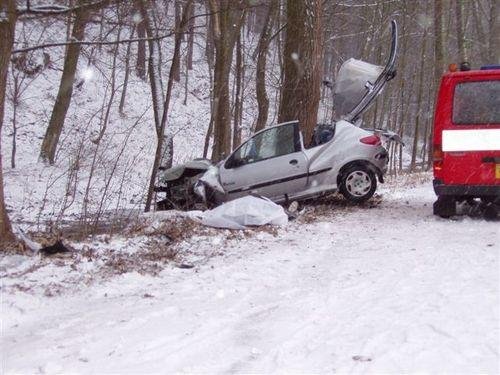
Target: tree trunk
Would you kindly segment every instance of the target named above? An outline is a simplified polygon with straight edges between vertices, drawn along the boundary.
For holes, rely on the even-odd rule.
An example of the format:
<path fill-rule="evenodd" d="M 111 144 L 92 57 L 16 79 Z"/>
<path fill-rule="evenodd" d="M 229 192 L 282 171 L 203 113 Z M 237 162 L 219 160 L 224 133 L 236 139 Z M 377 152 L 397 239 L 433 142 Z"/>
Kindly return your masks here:
<path fill-rule="evenodd" d="M 282 122 L 294 120 L 298 120 L 306 142 L 310 140 L 317 122 L 317 115 L 320 97 L 320 87 L 322 80 L 322 68 L 323 34 L 322 26 L 323 0 L 287 0 L 287 19 L 286 36 L 284 50 L 284 76 L 278 121 Z"/>
<path fill-rule="evenodd" d="M 68 46 L 64 64 L 63 72 L 56 100 L 49 123 L 42 144 L 40 155 L 40 160 L 47 161 L 52 165 L 55 161 L 56 150 L 63 127 L 66 115 L 71 102 L 74 81 L 81 48 L 79 44 L 75 44 Z M 72 34 L 72 40 L 83 40 L 85 28 L 88 19 L 89 13 L 87 9 L 83 8 L 75 11 L 75 19 Z M 79 4 L 83 5 L 86 1 L 80 0 Z"/>
<path fill-rule="evenodd" d="M 490 59 L 491 64 L 500 64 L 500 4 L 498 0 L 491 0 L 490 15 L 489 26 L 490 24 L 490 39 L 489 43 Z"/>
<path fill-rule="evenodd" d="M 174 53 L 173 61 L 171 66 L 175 67 L 174 71 L 173 72 L 173 77 L 176 82 L 180 82 L 180 54 L 175 55 Z M 178 31 L 180 27 L 181 19 L 182 8 L 180 3 L 179 0 L 176 0 L 174 8 L 175 8 L 175 30 Z M 183 38 L 181 33 L 181 42 Z"/>
<path fill-rule="evenodd" d="M 236 60 L 235 95 L 234 103 L 233 128 L 233 135 L 232 148 L 235 149 L 241 142 L 241 117 L 243 106 L 242 89 L 244 70 L 244 65 L 243 58 L 241 36 L 240 32 L 236 45 Z"/>
<path fill-rule="evenodd" d="M 183 33 L 187 26 L 192 0 L 187 0 L 182 13 L 182 17 L 175 35 L 174 50 L 174 54 L 170 69 L 165 98 L 163 105 L 163 110 L 161 119 L 156 128 L 157 136 L 157 145 L 145 205 L 145 210 L 147 213 L 150 209 L 153 197 L 158 168 L 163 157 L 165 157 L 170 165 L 166 165 L 167 168 L 171 165 L 173 153 L 173 138 L 169 135 L 165 136 L 165 130 L 168 117 L 168 113 L 174 79 L 175 71 L 179 68 L 180 58 L 180 49 Z M 146 27 L 149 38 L 153 34 L 149 22 L 146 21 Z M 143 14 L 147 16 L 144 4 L 142 4 Z M 149 44 L 157 44 L 152 39 Z M 166 140 L 166 151 L 163 147 Z M 149 77 L 154 80 L 155 77 Z M 150 49 L 154 52 L 154 48 Z"/>
<path fill-rule="evenodd" d="M 444 34 L 442 18 L 443 20 L 443 0 L 434 0 L 434 29 L 435 33 L 434 50 L 434 77 L 435 91 L 437 94 L 437 89 L 442 75 L 444 71 L 445 60 L 444 53 L 444 43 L 443 36 Z M 432 139 L 433 141 L 433 132 L 432 127 L 429 133 L 428 150 L 428 164 L 427 168 L 431 167 L 432 160 L 433 146 Z"/>
<path fill-rule="evenodd" d="M 456 22 L 457 38 L 457 45 L 459 53 L 459 61 L 462 62 L 469 61 L 466 46 L 465 33 L 464 10 L 464 0 L 456 0 L 455 3 Z"/>
<path fill-rule="evenodd" d="M 214 143 L 212 155 L 212 160 L 219 161 L 229 154 L 231 150 L 231 123 L 229 103 L 229 76 L 235 42 L 238 37 L 245 14 L 243 7 L 245 1 L 241 0 L 237 1 L 225 0 L 208 0 L 210 8 L 213 24 L 215 51 L 214 78 Z"/>
<path fill-rule="evenodd" d="M 122 91 L 120 100 L 119 109 L 119 113 L 124 116 L 124 108 L 129 79 L 130 71 L 130 63 L 131 47 L 132 43 L 130 41 L 127 46 L 126 54 L 125 59 L 125 73 Z M 135 24 L 131 29 L 129 38 L 132 39 L 134 35 L 135 29 Z"/>
<path fill-rule="evenodd" d="M 424 87 L 425 67 L 427 44 L 427 30 L 425 30 L 422 39 L 423 39 L 421 48 L 422 54 L 420 63 L 419 80 L 417 104 L 417 112 L 415 122 L 415 127 L 411 160 L 410 167 L 410 172 L 413 172 L 415 169 L 417 153 L 419 136 L 420 128 L 422 122 L 423 108 L 423 97 Z"/>
<path fill-rule="evenodd" d="M 210 89 L 210 119 L 205 138 L 203 154 L 203 158 L 207 158 L 211 138 L 213 134 L 214 112 L 214 98 L 213 81 L 214 59 L 214 46 L 213 37 L 214 33 L 213 26 L 212 17 L 206 15 L 206 35 L 205 52 L 205 56 L 207 61 L 209 77 Z M 206 7 L 207 13 L 210 13 L 210 8 L 207 2 Z"/>
<path fill-rule="evenodd" d="M 255 131 L 259 131 L 265 127 L 267 122 L 269 106 L 269 101 L 266 90 L 266 71 L 267 55 L 272 31 L 279 4 L 279 0 L 271 0 L 269 6 L 262 30 L 257 50 L 256 85 L 256 94 L 258 106 L 258 116 Z"/>
<path fill-rule="evenodd" d="M 136 72 L 137 76 L 143 80 L 146 80 L 146 42 L 143 40 L 139 40 L 137 49 Z M 142 20 L 137 24 L 137 37 L 140 39 L 144 39 L 146 36 L 145 23 L 144 19 L 140 19 Z"/>
<path fill-rule="evenodd" d="M 7 78 L 7 75 L 15 33 L 16 13 L 16 4 L 15 0 L 2 0 L 0 3 L 0 14 L 6 14 L 6 17 L 0 17 L 0 35 L 2 35 L 2 41 L 0 44 L 0 245 L 10 243 L 15 241 L 15 237 L 12 231 L 11 223 L 7 214 L 4 195 L 3 169 L 2 160 L 1 139 L 1 134 L 3 126 L 5 98 Z"/>
<path fill-rule="evenodd" d="M 187 70 L 192 70 L 193 68 L 193 61 L 194 39 L 194 31 L 195 21 L 193 17 L 194 15 L 194 9 L 192 8 L 189 16 L 188 27 L 187 49 L 187 56 L 186 58 Z"/>
<path fill-rule="evenodd" d="M 479 43 L 481 45 L 480 52 L 480 57 L 482 61 L 489 61 L 491 56 L 491 50 L 482 46 L 488 38 L 484 29 L 483 24 L 483 18 L 479 14 L 481 6 L 479 2 L 475 1 L 469 4 L 472 9 L 472 16 L 473 22 L 475 27 L 474 28 L 476 36 L 476 43 Z M 490 35 L 489 44 L 485 47 L 490 47 L 491 39 L 494 35 Z M 494 6 L 495 0 L 492 0 L 492 6 Z M 490 26 L 492 20 L 490 17 Z"/>

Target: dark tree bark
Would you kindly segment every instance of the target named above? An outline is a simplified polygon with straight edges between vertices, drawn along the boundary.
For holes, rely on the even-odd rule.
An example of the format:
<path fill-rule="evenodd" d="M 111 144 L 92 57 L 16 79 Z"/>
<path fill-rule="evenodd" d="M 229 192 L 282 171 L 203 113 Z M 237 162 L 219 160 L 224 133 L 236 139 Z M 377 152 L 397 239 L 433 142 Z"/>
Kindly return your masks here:
<path fill-rule="evenodd" d="M 146 42 L 143 40 L 138 41 L 137 49 L 136 72 L 137 76 L 143 80 L 146 80 Z M 144 19 L 140 19 L 142 20 L 137 24 L 137 38 L 144 39 L 146 36 L 145 23 Z"/>
<path fill-rule="evenodd" d="M 489 43 L 490 59 L 490 64 L 496 64 L 500 63 L 500 2 L 497 0 L 491 0 L 490 15 L 489 26 L 490 24 L 490 39 Z"/>
<path fill-rule="evenodd" d="M 49 123 L 42 144 L 40 155 L 40 159 L 44 161 L 48 161 L 51 165 L 54 164 L 56 151 L 61 133 L 63 128 L 66 115 L 71 102 L 73 87 L 81 46 L 78 44 L 73 44 L 68 46 L 64 64 L 63 72 L 56 100 Z M 72 38 L 75 40 L 83 40 L 85 27 L 88 20 L 89 11 L 83 7 L 75 12 L 75 19 L 72 32 Z M 87 0 L 80 0 L 79 4 L 84 5 Z"/>
<path fill-rule="evenodd" d="M 283 55 L 284 59 L 284 73 L 278 121 L 282 122 L 294 120 L 299 120 L 300 126 L 306 141 L 310 140 L 316 123 L 320 97 L 320 87 L 322 80 L 322 69 L 323 35 L 322 26 L 323 0 L 287 0 L 287 17 L 286 36 Z"/>
<path fill-rule="evenodd" d="M 205 55 L 208 67 L 210 87 L 210 118 L 209 125 L 205 137 L 203 154 L 203 158 L 207 158 L 209 149 L 210 141 L 213 134 L 214 112 L 214 102 L 213 81 L 214 59 L 214 46 L 213 35 L 214 35 L 212 18 L 208 14 L 206 17 L 206 26 Z M 207 0 L 206 7 L 207 14 L 210 13 L 210 8 Z"/>
<path fill-rule="evenodd" d="M 437 84 L 444 71 L 445 62 L 444 49 L 444 36 L 443 13 L 443 0 L 434 0 L 434 29 L 435 34 L 434 53 L 435 62 L 434 69 L 435 67 L 434 75 L 435 81 Z"/>
<path fill-rule="evenodd" d="M 427 44 L 428 34 L 427 29 L 425 29 L 422 38 L 422 44 L 421 48 L 422 54 L 420 61 L 419 79 L 417 99 L 417 111 L 415 121 L 415 130 L 414 134 L 413 143 L 412 153 L 410 167 L 410 172 L 414 172 L 416 165 L 417 151 L 421 125 L 425 117 L 425 113 L 423 109 L 424 90 L 425 90 L 424 84 L 425 70 L 425 65 L 427 57 Z M 428 6 L 426 6 L 425 13 L 427 16 L 428 12 Z"/>
<path fill-rule="evenodd" d="M 125 59 L 125 73 L 122 91 L 120 101 L 119 108 L 119 112 L 122 116 L 124 113 L 124 109 L 127 91 L 129 79 L 130 71 L 130 67 L 131 47 L 132 43 L 129 42 L 127 46 L 126 54 Z M 136 27 L 134 26 L 131 28 L 129 40 L 133 38 Z"/>
<path fill-rule="evenodd" d="M 240 32 L 245 13 L 243 7 L 246 0 L 208 0 L 213 24 L 213 35 L 215 47 L 214 82 L 214 143 L 212 155 L 212 160 L 219 161 L 229 154 L 231 150 L 231 123 L 229 103 L 229 75 L 232 61 L 234 46 Z"/>
<path fill-rule="evenodd" d="M 445 60 L 444 53 L 444 36 L 443 13 L 443 0 L 434 0 L 434 31 L 435 35 L 434 46 L 434 86 L 437 90 L 441 77 L 444 71 Z M 432 127 L 429 135 L 428 162 L 427 169 L 431 168 L 432 159 L 433 147 L 432 143 L 433 135 Z"/>
<path fill-rule="evenodd" d="M 242 89 L 244 76 L 244 65 L 243 58 L 241 36 L 240 32 L 236 45 L 236 65 L 235 88 L 236 90 L 234 99 L 233 134 L 233 138 L 232 147 L 233 149 L 240 145 L 241 141 L 241 123 L 243 107 Z"/>
<path fill-rule="evenodd" d="M 193 61 L 194 39 L 194 31 L 195 21 L 193 17 L 194 13 L 194 9 L 192 7 L 189 17 L 188 31 L 187 48 L 187 56 L 186 58 L 187 70 L 192 70 L 193 68 Z"/>
<path fill-rule="evenodd" d="M 0 17 L 0 33 L 1 37 L 0 50 L 0 246 L 9 244 L 15 241 L 15 237 L 13 233 L 10 221 L 6 210 L 4 194 L 3 169 L 2 165 L 1 134 L 3 126 L 6 85 L 7 81 L 7 75 L 15 33 L 16 13 L 16 4 L 15 0 L 2 0 L 0 3 L 0 14 L 6 15 L 6 17 Z"/>
<path fill-rule="evenodd" d="M 174 80 L 177 82 L 181 81 L 180 80 L 180 54 L 174 54 L 172 65 L 170 65 L 174 67 L 173 76 Z M 182 15 L 181 17 L 182 9 L 181 4 L 179 0 L 175 0 L 175 29 L 179 31 L 181 20 Z M 181 40 L 182 42 L 183 38 L 181 35 Z"/>
<path fill-rule="evenodd" d="M 255 128 L 255 131 L 259 131 L 265 127 L 267 122 L 269 107 L 269 101 L 266 90 L 266 73 L 267 55 L 272 32 L 279 5 L 279 0 L 271 0 L 268 9 L 264 22 L 257 50 L 256 84 L 256 94 L 258 106 L 258 116 Z"/>
<path fill-rule="evenodd" d="M 459 62 L 469 61 L 467 52 L 465 35 L 464 4 L 465 6 L 464 0 L 456 0 L 455 3 L 456 22 L 457 38 L 457 44 L 459 55 Z"/>

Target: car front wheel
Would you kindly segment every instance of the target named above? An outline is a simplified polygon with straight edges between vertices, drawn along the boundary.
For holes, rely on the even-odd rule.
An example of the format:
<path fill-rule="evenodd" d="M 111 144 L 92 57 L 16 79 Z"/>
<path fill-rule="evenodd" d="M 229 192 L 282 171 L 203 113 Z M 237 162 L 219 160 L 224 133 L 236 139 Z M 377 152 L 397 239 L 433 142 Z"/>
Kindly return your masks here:
<path fill-rule="evenodd" d="M 346 169 L 341 176 L 339 190 L 346 199 L 355 203 L 361 203 L 366 201 L 372 197 L 377 187 L 377 183 L 375 173 L 367 167 L 363 165 L 355 165 Z"/>

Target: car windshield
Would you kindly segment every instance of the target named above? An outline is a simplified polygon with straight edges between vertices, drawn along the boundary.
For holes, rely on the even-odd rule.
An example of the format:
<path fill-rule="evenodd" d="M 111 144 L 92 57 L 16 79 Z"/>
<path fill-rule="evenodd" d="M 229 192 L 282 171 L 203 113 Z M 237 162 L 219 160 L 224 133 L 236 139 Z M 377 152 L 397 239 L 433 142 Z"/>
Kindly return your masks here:
<path fill-rule="evenodd" d="M 456 85 L 455 89 L 453 105 L 453 123 L 459 125 L 490 124 L 500 124 L 500 80 L 494 81 L 483 81 L 460 83 Z"/>

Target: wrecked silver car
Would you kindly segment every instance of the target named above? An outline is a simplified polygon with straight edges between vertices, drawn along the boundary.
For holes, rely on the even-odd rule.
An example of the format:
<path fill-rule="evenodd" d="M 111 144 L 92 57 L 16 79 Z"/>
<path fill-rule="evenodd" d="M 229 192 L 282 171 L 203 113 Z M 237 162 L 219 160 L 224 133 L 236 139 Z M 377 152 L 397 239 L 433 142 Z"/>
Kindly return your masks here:
<path fill-rule="evenodd" d="M 156 191 L 166 192 L 166 197 L 158 203 L 158 209 L 189 209 L 205 206 L 210 207 L 249 194 L 266 197 L 278 203 L 306 199 L 338 190 L 349 201 L 360 203 L 372 197 L 377 187 L 377 181 L 382 182 L 388 163 L 388 154 L 381 141 L 402 141 L 395 133 L 376 129 L 366 130 L 357 126 L 361 116 L 373 102 L 386 83 L 394 77 L 397 46 L 397 24 L 392 20 L 392 39 L 390 55 L 385 67 L 378 66 L 351 58 L 340 67 L 334 88 L 334 104 L 338 119 L 332 124 L 318 124 L 311 140 L 304 140 L 297 120 L 266 128 L 255 134 L 235 150 L 224 160 L 215 165 L 205 159 L 198 159 L 162 172 Z"/>

